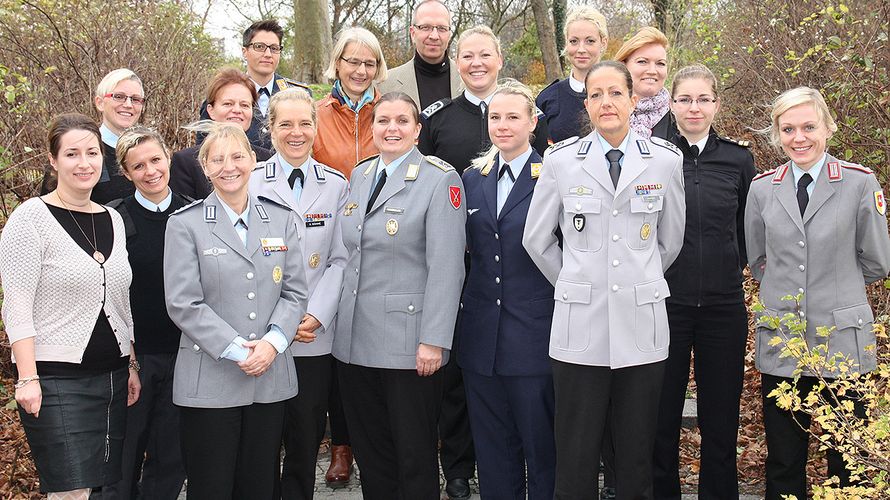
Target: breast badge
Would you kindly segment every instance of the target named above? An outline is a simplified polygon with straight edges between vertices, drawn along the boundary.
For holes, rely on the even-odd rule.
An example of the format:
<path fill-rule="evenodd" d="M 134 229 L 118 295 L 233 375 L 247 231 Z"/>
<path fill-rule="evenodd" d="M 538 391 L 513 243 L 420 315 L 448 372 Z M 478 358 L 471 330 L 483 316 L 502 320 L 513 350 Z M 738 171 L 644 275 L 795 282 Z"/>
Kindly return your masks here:
<path fill-rule="evenodd" d="M 576 231 L 580 232 L 584 229 L 586 221 L 584 214 L 575 214 L 573 218 L 573 224 Z"/>
<path fill-rule="evenodd" d="M 320 257 L 319 253 L 316 252 L 311 254 L 308 261 L 310 268 L 314 269 L 318 267 L 320 263 Z"/>
<path fill-rule="evenodd" d="M 647 222 L 642 225 L 640 232 L 640 236 L 643 241 L 648 240 L 651 234 L 651 227 L 650 223 Z"/>
<path fill-rule="evenodd" d="M 399 225 L 397 219 L 389 219 L 386 223 L 386 232 L 391 236 L 396 235 L 399 229 Z"/>
<path fill-rule="evenodd" d="M 272 273 L 272 277 L 273 281 L 277 284 L 281 282 L 283 275 L 282 268 L 279 266 L 275 266 L 273 269 Z"/>
<path fill-rule="evenodd" d="M 353 202 L 348 204 L 347 204 L 344 211 L 344 216 L 351 216 L 354 209 L 358 208 L 358 204 Z"/>

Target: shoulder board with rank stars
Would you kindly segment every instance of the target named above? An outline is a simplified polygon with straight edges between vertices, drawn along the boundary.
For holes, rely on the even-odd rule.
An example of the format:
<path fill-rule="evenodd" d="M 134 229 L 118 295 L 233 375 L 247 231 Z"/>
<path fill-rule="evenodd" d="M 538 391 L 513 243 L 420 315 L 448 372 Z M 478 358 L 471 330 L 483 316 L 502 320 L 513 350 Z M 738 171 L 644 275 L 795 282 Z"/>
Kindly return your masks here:
<path fill-rule="evenodd" d="M 444 98 L 433 103 L 423 110 L 421 114 L 424 118 L 428 119 L 437 112 L 451 104 L 451 98 Z"/>
<path fill-rule="evenodd" d="M 493 167 L 494 162 L 494 158 L 491 158 L 486 164 L 485 166 L 481 167 L 481 175 L 486 176 L 488 176 Z"/>
<path fill-rule="evenodd" d="M 278 85 L 279 89 L 299 88 L 307 92 L 312 97 L 312 91 L 310 87 L 306 84 L 289 78 L 279 78 L 276 82 Z"/>
<path fill-rule="evenodd" d="M 425 159 L 431 164 L 435 166 L 441 170 L 445 172 L 449 172 L 450 171 L 455 170 L 453 166 L 441 159 L 435 156 L 429 155 L 431 156 L 425 156 Z"/>
<path fill-rule="evenodd" d="M 357 168 L 362 164 L 366 162 L 371 162 L 364 172 L 364 175 L 369 175 L 374 164 L 375 163 L 371 160 L 375 160 L 380 154 L 376 154 L 365 158 L 359 161 L 353 168 L 353 170 Z"/>
<path fill-rule="evenodd" d="M 719 136 L 719 134 L 716 138 L 724 142 L 747 148 L 751 147 L 750 141 L 744 140 L 738 140 L 727 137 Z"/>
<path fill-rule="evenodd" d="M 677 146 L 670 142 L 666 140 L 654 136 L 649 138 L 650 142 L 663 148 L 667 149 L 677 155 L 682 157 L 682 154 Z"/>
<path fill-rule="evenodd" d="M 331 174 L 344 180 L 347 180 L 344 174 L 341 172 L 331 167 L 324 165 L 323 168 L 326 173 Z"/>
<path fill-rule="evenodd" d="M 556 151 L 572 144 L 579 140 L 579 136 L 574 136 L 561 141 L 556 143 L 552 145 L 545 150 L 544 156 L 551 154 Z"/>
<path fill-rule="evenodd" d="M 763 172 L 759 174 L 752 178 L 752 182 L 759 179 L 764 178 L 765 178 L 774 174 L 776 170 L 777 169 L 772 169 Z"/>
<path fill-rule="evenodd" d="M 781 184 L 787 174 L 790 169 L 790 164 L 786 163 L 776 169 L 772 181 L 773 184 Z"/>
<path fill-rule="evenodd" d="M 195 200 L 190 203 L 180 208 L 175 211 L 170 215 L 176 215 L 185 211 L 197 205 L 203 201 L 204 200 Z"/>

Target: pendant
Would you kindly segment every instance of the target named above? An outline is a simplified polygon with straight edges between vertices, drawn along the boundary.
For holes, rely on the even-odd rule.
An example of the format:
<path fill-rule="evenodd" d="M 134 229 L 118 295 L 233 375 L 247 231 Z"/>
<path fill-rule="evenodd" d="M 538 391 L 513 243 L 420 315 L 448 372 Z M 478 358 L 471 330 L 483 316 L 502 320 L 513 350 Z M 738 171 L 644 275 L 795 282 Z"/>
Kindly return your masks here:
<path fill-rule="evenodd" d="M 93 257 L 98 263 L 103 264 L 105 261 L 105 257 L 100 251 L 96 250 L 93 254 Z"/>

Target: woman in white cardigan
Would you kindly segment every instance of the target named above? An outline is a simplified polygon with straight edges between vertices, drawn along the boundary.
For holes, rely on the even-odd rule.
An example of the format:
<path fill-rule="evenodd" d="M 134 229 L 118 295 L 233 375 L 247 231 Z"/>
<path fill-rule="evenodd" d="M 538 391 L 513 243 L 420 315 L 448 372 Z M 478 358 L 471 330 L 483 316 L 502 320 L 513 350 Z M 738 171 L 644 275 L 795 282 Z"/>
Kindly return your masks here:
<path fill-rule="evenodd" d="M 14 394 L 40 479 L 41 491 L 49 493 L 49 499 L 88 499 L 91 490 L 118 481 L 121 476 L 121 450 L 125 427 L 126 406 L 138 400 L 140 385 L 132 342 L 132 322 L 129 299 L 131 277 L 122 218 L 115 212 L 89 200 L 102 171 L 101 135 L 96 124 L 83 114 L 58 115 L 50 125 L 48 137 L 49 161 L 58 175 L 58 188 L 44 196 L 25 201 L 11 215 L 0 237 L 0 275 L 4 292 L 2 315 L 12 349 L 12 359 L 18 374 Z"/>

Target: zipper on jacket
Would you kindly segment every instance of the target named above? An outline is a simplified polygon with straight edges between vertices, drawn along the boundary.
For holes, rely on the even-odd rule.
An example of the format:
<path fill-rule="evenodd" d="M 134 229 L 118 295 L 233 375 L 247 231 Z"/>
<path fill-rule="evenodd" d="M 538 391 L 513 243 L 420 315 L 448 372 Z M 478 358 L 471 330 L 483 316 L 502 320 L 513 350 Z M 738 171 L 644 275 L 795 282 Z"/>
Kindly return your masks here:
<path fill-rule="evenodd" d="M 360 156 L 359 131 L 358 132 L 359 122 L 359 112 L 355 110 L 355 124 L 354 128 L 355 150 L 355 156 L 356 158 L 354 163 L 356 164 L 362 159 Z"/>
<path fill-rule="evenodd" d="M 702 246 L 703 242 L 701 218 L 702 219 L 701 189 L 700 182 L 700 174 L 698 160 L 698 156 L 693 158 L 694 168 L 694 179 L 695 193 L 697 208 L 698 240 L 697 251 L 699 264 L 698 281 L 699 279 L 698 292 L 697 307 L 701 307 L 702 303 L 703 271 L 703 250 Z"/>
<path fill-rule="evenodd" d="M 111 408 L 114 396 L 114 388 L 113 371 L 109 373 L 110 381 L 110 395 L 106 411 L 106 425 L 105 448 L 105 454 L 104 461 L 106 464 L 109 460 L 110 452 L 110 416 Z"/>

